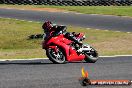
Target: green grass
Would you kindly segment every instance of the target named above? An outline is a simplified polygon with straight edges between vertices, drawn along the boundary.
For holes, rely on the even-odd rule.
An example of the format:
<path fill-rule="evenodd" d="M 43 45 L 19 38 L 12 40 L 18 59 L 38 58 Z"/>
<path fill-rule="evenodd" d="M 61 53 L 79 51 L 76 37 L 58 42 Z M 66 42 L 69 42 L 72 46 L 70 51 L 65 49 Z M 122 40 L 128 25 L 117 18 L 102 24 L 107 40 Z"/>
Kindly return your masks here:
<path fill-rule="evenodd" d="M 132 6 L 50 6 L 46 5 L 48 6 L 42 5 L 0 5 L 0 7 L 4 7 L 17 8 L 26 8 L 24 9 L 29 8 L 27 9 L 32 8 L 56 8 L 65 10 L 69 11 L 73 11 L 81 13 L 90 14 L 98 14 L 109 15 L 124 16 L 132 16 Z"/>
<path fill-rule="evenodd" d="M 62 6 L 51 6 L 51 8 L 57 8 L 67 10 L 69 11 L 73 11 L 81 13 L 90 14 L 97 14 L 110 15 L 125 16 L 132 16 L 132 6 L 64 6 L 66 7 Z M 42 8 L 46 6 L 36 6 Z"/>
<path fill-rule="evenodd" d="M 11 19 L 0 18 L 0 58 L 7 59 L 9 59 L 14 58 L 12 59 L 19 58 L 38 58 L 36 57 L 41 58 L 46 57 L 44 50 L 41 47 L 41 43 L 42 39 L 38 39 L 29 40 L 28 37 L 30 35 L 40 33 L 42 34 L 43 32 L 41 28 L 42 23 L 41 23 L 22 21 Z M 68 26 L 68 31 L 72 32 L 74 31 L 78 33 L 80 32 L 84 32 L 86 35 L 87 39 L 85 39 L 84 43 L 88 43 L 95 47 L 98 51 L 100 55 L 107 55 L 132 54 L 132 33 L 128 34 L 123 32 L 118 32 L 99 30 L 95 30 L 93 29 L 87 30 L 84 28 L 78 27 Z"/>

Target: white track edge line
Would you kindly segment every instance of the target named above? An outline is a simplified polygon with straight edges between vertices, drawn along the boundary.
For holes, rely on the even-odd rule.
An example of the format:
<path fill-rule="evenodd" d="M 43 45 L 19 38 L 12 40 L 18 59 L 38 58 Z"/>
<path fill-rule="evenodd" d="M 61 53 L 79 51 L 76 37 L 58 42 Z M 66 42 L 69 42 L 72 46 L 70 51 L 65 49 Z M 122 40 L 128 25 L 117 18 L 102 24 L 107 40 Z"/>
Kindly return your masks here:
<path fill-rule="evenodd" d="M 29 60 L 27 61 L 32 60 L 36 60 L 45 59 L 49 59 L 47 58 L 31 58 L 29 59 L 1 59 L 0 61 L 20 61 Z"/>
<path fill-rule="evenodd" d="M 38 21 L 37 21 L 25 20 L 12 18 L 0 17 L 1 18 L 7 19 L 11 19 L 21 21 L 31 22 L 42 23 Z"/>
<path fill-rule="evenodd" d="M 132 55 L 115 55 L 111 56 L 98 56 L 101 57 L 123 57 L 132 56 Z"/>
<path fill-rule="evenodd" d="M 47 58 L 31 58 L 29 59 L 1 59 L 0 61 L 17 61 L 30 60 L 36 60 L 45 59 L 49 59 Z M 107 58 L 112 57 L 125 57 L 129 56 L 132 57 L 132 55 L 116 55 L 112 56 L 98 56 L 101 57 L 109 57 Z"/>

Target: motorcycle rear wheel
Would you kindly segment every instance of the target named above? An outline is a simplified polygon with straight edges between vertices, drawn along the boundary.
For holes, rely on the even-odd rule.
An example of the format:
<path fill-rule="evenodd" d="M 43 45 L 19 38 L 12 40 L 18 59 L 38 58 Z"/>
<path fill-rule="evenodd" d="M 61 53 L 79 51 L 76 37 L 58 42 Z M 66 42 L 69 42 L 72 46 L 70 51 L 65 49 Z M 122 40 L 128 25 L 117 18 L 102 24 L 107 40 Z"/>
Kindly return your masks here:
<path fill-rule="evenodd" d="M 85 52 L 85 54 L 86 58 L 84 60 L 89 63 L 95 63 L 98 59 L 98 53 L 95 49 L 91 47 L 92 49 L 89 54 L 89 52 Z"/>
<path fill-rule="evenodd" d="M 62 50 L 63 49 L 61 49 L 58 47 L 57 46 L 58 52 L 56 54 L 54 50 L 55 49 L 49 48 L 46 49 L 46 54 L 50 61 L 51 61 L 56 64 L 62 64 L 66 63 L 66 59 L 64 54 Z"/>

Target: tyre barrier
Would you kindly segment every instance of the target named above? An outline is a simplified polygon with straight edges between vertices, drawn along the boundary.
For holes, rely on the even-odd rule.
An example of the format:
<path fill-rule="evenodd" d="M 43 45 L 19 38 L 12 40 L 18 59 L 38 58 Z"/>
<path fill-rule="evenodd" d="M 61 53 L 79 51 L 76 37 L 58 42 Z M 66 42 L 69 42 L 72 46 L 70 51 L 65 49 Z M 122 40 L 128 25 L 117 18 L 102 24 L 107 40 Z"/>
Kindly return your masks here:
<path fill-rule="evenodd" d="M 108 6 L 112 5 L 117 6 L 132 6 L 132 0 L 130 1 L 126 0 L 128 1 L 120 1 L 122 0 L 118 1 L 108 0 L 109 1 L 102 0 L 96 1 L 92 0 L 94 1 L 54 1 L 40 0 L 0 0 L 0 4 L 11 4 L 16 5 L 14 4 L 23 5 L 48 5 L 63 6 Z"/>

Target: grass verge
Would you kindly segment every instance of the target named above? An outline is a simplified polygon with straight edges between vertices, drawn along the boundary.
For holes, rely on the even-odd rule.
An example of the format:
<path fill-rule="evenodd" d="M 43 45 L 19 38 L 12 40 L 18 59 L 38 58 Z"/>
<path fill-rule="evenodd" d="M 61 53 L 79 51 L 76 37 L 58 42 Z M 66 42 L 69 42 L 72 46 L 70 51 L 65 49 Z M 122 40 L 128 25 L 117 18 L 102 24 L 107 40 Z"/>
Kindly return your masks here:
<path fill-rule="evenodd" d="M 37 39 L 29 40 L 28 37 L 30 35 L 39 33 L 43 33 L 42 29 L 41 28 L 42 23 L 41 23 L 22 21 L 11 19 L 0 18 L 0 41 L 0 58 L 7 59 L 11 59 L 11 58 L 15 59 L 24 58 L 42 58 L 46 57 L 45 52 L 42 48 L 41 50 L 41 43 L 42 39 Z M 68 29 L 68 31 L 72 32 L 74 31 L 78 33 L 80 32 L 84 32 L 86 35 L 87 39 L 85 39 L 84 43 L 88 43 L 93 46 L 97 49 L 100 55 L 117 55 L 132 54 L 132 33 L 129 34 L 124 32 L 118 32 L 110 31 L 98 30 L 90 29 L 88 30 L 84 28 L 78 27 L 69 26 Z"/>
<path fill-rule="evenodd" d="M 131 18 L 132 14 L 132 6 L 52 6 L 38 5 L 0 5 L 1 9 L 2 7 L 5 8 L 9 7 L 11 8 L 15 8 L 20 9 L 18 8 L 23 9 L 21 8 L 25 9 L 40 8 L 55 8 L 64 10 L 77 12 L 81 13 L 90 14 L 98 14 L 109 15 L 124 16 L 130 16 Z"/>

